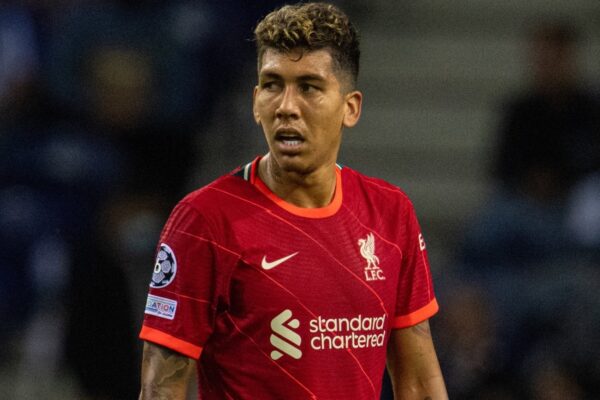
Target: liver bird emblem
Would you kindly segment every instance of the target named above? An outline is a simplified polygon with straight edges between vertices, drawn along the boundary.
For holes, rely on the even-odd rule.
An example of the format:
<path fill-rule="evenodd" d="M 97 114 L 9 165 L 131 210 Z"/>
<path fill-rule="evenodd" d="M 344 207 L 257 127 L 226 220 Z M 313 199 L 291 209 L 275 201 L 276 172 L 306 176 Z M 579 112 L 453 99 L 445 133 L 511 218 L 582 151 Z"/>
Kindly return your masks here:
<path fill-rule="evenodd" d="M 366 259 L 368 264 L 366 268 L 368 269 L 373 268 L 378 268 L 379 258 L 375 254 L 375 242 L 373 234 L 369 233 L 365 239 L 359 239 L 358 244 L 360 247 L 360 252 L 362 256 Z"/>

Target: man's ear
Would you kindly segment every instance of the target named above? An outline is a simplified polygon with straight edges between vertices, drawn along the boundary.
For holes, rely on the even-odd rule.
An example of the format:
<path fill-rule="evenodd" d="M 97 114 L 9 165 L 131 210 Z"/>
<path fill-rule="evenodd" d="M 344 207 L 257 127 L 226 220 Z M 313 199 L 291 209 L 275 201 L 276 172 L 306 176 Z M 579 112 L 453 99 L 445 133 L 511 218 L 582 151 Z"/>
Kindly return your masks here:
<path fill-rule="evenodd" d="M 362 100 L 363 94 L 359 91 L 352 91 L 345 95 L 345 112 L 343 121 L 343 125 L 348 128 L 354 127 L 358 122 L 360 118 L 362 106 Z"/>
<path fill-rule="evenodd" d="M 260 116 L 256 107 L 256 98 L 258 90 L 258 86 L 255 86 L 253 93 L 253 111 L 254 119 L 257 125 L 260 125 Z"/>

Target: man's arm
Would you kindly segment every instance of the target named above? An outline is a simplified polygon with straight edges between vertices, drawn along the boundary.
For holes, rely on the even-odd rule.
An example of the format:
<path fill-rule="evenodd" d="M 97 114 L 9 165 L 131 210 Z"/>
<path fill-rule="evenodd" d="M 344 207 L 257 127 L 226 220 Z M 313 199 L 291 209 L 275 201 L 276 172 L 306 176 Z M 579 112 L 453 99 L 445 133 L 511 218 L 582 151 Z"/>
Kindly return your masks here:
<path fill-rule="evenodd" d="M 392 330 L 387 353 L 387 364 L 396 400 L 447 400 L 448 396 L 432 339 L 428 320 L 412 327 Z"/>
<path fill-rule="evenodd" d="M 142 368 L 141 391 L 139 400 L 182 400 L 186 399 L 189 380 L 196 367 L 196 361 L 192 359 L 161 346 L 148 342 L 144 342 Z"/>

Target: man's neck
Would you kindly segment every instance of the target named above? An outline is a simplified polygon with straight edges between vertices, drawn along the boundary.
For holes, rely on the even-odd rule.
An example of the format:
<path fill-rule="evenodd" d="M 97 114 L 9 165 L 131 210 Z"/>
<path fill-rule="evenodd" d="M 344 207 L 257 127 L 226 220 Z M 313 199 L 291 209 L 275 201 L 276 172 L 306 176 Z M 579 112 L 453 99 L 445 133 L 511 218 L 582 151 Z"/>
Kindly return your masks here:
<path fill-rule="evenodd" d="M 265 185 L 277 196 L 287 202 L 301 208 L 319 208 L 327 206 L 332 200 L 335 193 L 336 179 L 335 164 L 323 167 L 307 174 L 285 171 L 278 167 L 274 161 L 268 154 L 259 161 L 258 170 L 258 175 Z"/>

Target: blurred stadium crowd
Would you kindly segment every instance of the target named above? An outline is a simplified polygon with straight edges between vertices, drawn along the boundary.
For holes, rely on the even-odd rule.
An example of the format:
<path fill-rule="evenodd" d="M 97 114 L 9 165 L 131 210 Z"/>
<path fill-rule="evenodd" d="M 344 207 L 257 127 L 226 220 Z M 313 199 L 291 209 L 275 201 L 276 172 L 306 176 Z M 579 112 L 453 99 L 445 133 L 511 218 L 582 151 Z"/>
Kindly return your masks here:
<path fill-rule="evenodd" d="M 18 342 L 18 353 L 8 344 L 0 347 L 0 362 L 17 376 L 19 387 L 8 398 L 43 398 L 49 379 L 57 378 L 67 366 L 84 395 L 93 398 L 124 399 L 137 398 L 140 358 L 137 338 L 141 307 L 133 296 L 144 296 L 148 280 L 147 267 L 160 230 L 174 203 L 183 196 L 192 168 L 198 164 L 195 137 L 208 122 L 212 107 L 232 84 L 232 78 L 253 55 L 250 27 L 273 5 L 265 2 L 142 1 L 59 1 L 3 2 L 0 8 L 0 160 L 0 245 L 2 278 L 0 282 L 0 337 L 2 344 Z"/>
<path fill-rule="evenodd" d="M 440 314 L 438 334 L 450 392 L 460 399 L 594 399 L 600 397 L 600 297 L 597 293 L 600 283 L 600 101 L 598 89 L 583 80 L 578 63 L 578 47 L 582 39 L 576 28 L 565 22 L 545 21 L 531 27 L 527 37 L 530 85 L 508 98 L 502 111 L 490 174 L 494 188 L 489 198 L 466 228 L 454 262 L 454 276 L 439 283 L 449 290 L 445 312 Z"/>
<path fill-rule="evenodd" d="M 193 180 L 209 161 L 204 155 L 213 151 L 199 148 L 198 139 L 213 119 L 230 119 L 216 107 L 238 83 L 240 72 L 255 60 L 251 31 L 258 18 L 282 2 L 274 1 L 49 0 L 45 1 L 4 1 L 0 6 L 0 316 L 0 397 L 21 399 L 48 398 L 52 390 L 85 399 L 128 399 L 137 398 L 141 344 L 136 340 L 158 232 L 175 202 L 198 183 Z M 435 337 L 451 399 L 600 399 L 600 132 L 600 109 L 597 92 L 579 84 L 571 52 L 578 39 L 566 26 L 545 26 L 534 32 L 532 43 L 536 79 L 529 93 L 507 102 L 491 178 L 496 190 L 479 215 L 474 215 L 449 270 L 436 281 L 443 310 L 433 321 Z M 244 138 L 228 142 L 231 147 L 244 144 Z M 229 153 L 213 157 L 230 157 L 236 150 L 225 146 Z"/>

